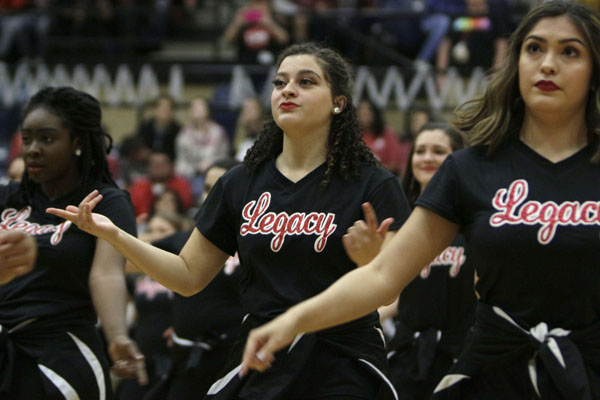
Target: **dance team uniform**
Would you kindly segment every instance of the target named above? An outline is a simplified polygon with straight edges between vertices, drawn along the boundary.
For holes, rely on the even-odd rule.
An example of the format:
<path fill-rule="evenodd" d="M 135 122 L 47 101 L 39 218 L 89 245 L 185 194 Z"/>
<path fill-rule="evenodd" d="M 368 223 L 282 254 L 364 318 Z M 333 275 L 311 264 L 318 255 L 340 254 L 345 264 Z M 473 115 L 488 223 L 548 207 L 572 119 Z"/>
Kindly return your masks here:
<path fill-rule="evenodd" d="M 481 297 L 477 307 L 474 327 L 470 332 L 458 361 L 436 389 L 437 398 L 484 399 L 600 399 L 600 263 L 600 166 L 589 161 L 595 148 L 595 142 L 562 161 L 553 164 L 516 138 L 505 142 L 492 156 L 486 156 L 486 147 L 475 147 L 450 154 L 416 203 L 461 226 L 461 232 L 466 238 L 471 259 L 476 266 L 479 279 L 476 286 Z"/>
<path fill-rule="evenodd" d="M 96 327 L 97 319 L 90 293 L 89 278 L 95 251 L 97 238 L 79 229 L 71 222 L 47 213 L 45 208 L 52 207 L 63 209 L 70 204 L 77 204 L 82 199 L 74 199 L 72 193 L 50 201 L 41 190 L 33 191 L 31 205 L 18 205 L 8 198 L 18 190 L 18 182 L 0 187 L 0 230 L 21 230 L 35 237 L 39 246 L 35 268 L 29 273 L 0 286 L 0 399 L 85 399 L 102 400 L 112 398 L 112 393 L 107 356 Z M 105 215 L 123 230 L 136 235 L 136 225 L 133 207 L 127 193 L 111 185 L 99 183 L 96 187 L 103 196 L 103 200 L 95 207 L 94 212 Z"/>
<path fill-rule="evenodd" d="M 356 267 L 343 248 L 342 237 L 356 220 L 364 219 L 360 205 L 369 200 L 380 219 L 394 217 L 393 229 L 397 229 L 406 219 L 410 210 L 402 189 L 393 175 L 381 167 L 361 166 L 359 179 L 344 180 L 334 176 L 327 185 L 323 185 L 326 163 L 320 166 L 295 183 L 279 172 L 272 159 L 250 173 L 242 165 L 232 169 L 217 182 L 196 217 L 196 226 L 207 239 L 231 256 L 238 251 L 241 271 L 241 303 L 246 314 L 242 327 L 241 340 L 236 344 L 231 361 L 220 379 L 209 389 L 209 399 L 309 399 L 322 397 L 352 399 L 374 399 L 379 394 L 383 398 L 397 398 L 388 378 L 383 336 L 375 312 L 351 322 L 315 333 L 300 336 L 287 348 L 277 353 L 272 368 L 262 373 L 254 371 L 241 380 L 238 375 L 242 353 L 248 332 L 279 315 L 292 306 L 321 292 L 343 275 Z"/>
<path fill-rule="evenodd" d="M 391 379 L 401 399 L 430 399 L 437 384 L 453 364 L 461 350 L 466 334 L 473 323 L 476 300 L 474 288 L 474 267 L 465 249 L 465 239 L 459 234 L 452 244 L 448 247 L 421 271 L 419 275 L 401 292 L 398 303 L 398 313 L 395 319 L 395 334 L 388 346 Z"/>
<path fill-rule="evenodd" d="M 210 283 L 201 291 L 192 296 L 187 297 L 174 293 L 172 312 L 173 342 L 170 352 L 172 365 L 168 373 L 144 400 L 181 400 L 202 398 L 214 382 L 220 377 L 220 373 L 229 359 L 233 345 L 238 336 L 243 315 L 239 297 L 240 271 L 237 258 L 231 257 L 224 267 Z M 180 252 L 190 235 L 191 231 L 181 231 L 152 243 L 157 247 L 176 254 Z"/>

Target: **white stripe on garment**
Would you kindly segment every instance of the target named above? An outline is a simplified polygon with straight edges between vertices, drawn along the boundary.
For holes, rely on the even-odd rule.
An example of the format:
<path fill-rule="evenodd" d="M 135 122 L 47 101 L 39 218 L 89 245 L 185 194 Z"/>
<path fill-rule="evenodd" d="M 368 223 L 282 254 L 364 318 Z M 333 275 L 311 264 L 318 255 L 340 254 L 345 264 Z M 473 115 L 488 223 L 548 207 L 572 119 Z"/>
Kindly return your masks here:
<path fill-rule="evenodd" d="M 82 341 L 70 332 L 67 332 L 73 340 L 90 366 L 94 374 L 97 384 L 99 392 L 99 400 L 106 400 L 106 389 L 104 372 L 102 366 L 100 362 L 92 350 Z"/>
<path fill-rule="evenodd" d="M 239 366 L 235 368 L 222 378 L 216 381 L 210 388 L 207 393 L 207 395 L 210 395 L 218 393 L 223 388 L 238 374 L 242 367 L 242 363 Z"/>
<path fill-rule="evenodd" d="M 470 379 L 471 377 L 467 375 L 461 374 L 451 374 L 444 376 L 444 377 L 439 383 L 436 388 L 435 387 L 434 394 L 435 394 L 465 379 Z"/>
<path fill-rule="evenodd" d="M 79 400 L 80 398 L 78 394 L 75 390 L 66 380 L 51 369 L 41 364 L 38 364 L 38 367 L 47 378 L 52 382 L 65 398 L 67 400 Z"/>
<path fill-rule="evenodd" d="M 293 341 L 288 350 L 288 352 L 289 354 L 292 350 L 303 336 L 304 334 L 305 333 L 301 333 L 297 335 Z"/>
<path fill-rule="evenodd" d="M 393 394 L 395 399 L 399 400 L 398 395 L 394 387 L 388 377 L 374 365 L 368 361 L 363 359 L 359 359 L 359 361 L 364 363 L 376 372 L 384 381 L 389 387 Z"/>
<path fill-rule="evenodd" d="M 199 347 L 206 350 L 212 350 L 212 346 L 207 343 L 203 342 L 195 342 L 191 340 L 179 337 L 176 333 L 173 333 L 172 337 L 171 335 L 171 340 L 176 344 L 182 347 Z"/>
<path fill-rule="evenodd" d="M 383 330 L 375 326 L 376 327 L 374 327 L 379 334 L 382 340 L 384 347 L 386 346 L 386 342 L 385 337 Z"/>
<path fill-rule="evenodd" d="M 496 314 L 502 317 L 516 327 L 526 334 L 534 338 L 541 343 L 546 343 L 551 352 L 564 369 L 566 366 L 564 358 L 556 341 L 552 336 L 563 337 L 567 336 L 572 332 L 561 328 L 555 328 L 549 331 L 546 323 L 542 321 L 528 331 L 524 329 L 511 318 L 508 314 L 498 307 L 494 306 L 493 309 Z M 528 370 L 531 382 L 538 397 L 541 397 L 538 386 L 536 361 L 537 351 L 528 362 Z"/>
<path fill-rule="evenodd" d="M 531 358 L 528 363 L 528 370 L 530 377 L 531 382 L 536 393 L 539 399 L 541 396 L 538 385 L 537 376 L 537 370 L 536 366 L 535 355 Z"/>

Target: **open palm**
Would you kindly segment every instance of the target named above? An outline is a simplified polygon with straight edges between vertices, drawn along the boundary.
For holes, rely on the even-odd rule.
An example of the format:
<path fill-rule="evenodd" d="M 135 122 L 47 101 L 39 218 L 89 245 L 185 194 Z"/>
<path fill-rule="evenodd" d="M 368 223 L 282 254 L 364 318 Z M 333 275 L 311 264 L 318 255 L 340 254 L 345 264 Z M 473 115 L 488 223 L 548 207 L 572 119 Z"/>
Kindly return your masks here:
<path fill-rule="evenodd" d="M 78 206 L 69 205 L 65 209 L 51 208 L 46 209 L 46 212 L 63 218 L 72 222 L 82 230 L 105 240 L 112 237 L 118 233 L 118 229 L 112 221 L 104 215 L 92 212 L 93 208 L 102 200 L 102 196 L 97 190 L 93 190 L 89 195 L 84 198 Z"/>

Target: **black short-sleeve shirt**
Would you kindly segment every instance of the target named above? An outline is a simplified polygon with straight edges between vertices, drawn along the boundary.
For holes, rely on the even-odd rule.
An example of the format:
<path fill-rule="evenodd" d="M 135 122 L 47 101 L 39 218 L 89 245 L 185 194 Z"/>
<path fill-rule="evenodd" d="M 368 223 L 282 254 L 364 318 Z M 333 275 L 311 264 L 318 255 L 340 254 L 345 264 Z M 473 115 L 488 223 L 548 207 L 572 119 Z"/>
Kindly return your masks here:
<path fill-rule="evenodd" d="M 209 332 L 221 332 L 230 333 L 237 330 L 243 318 L 239 297 L 240 269 L 236 268 L 230 270 L 223 268 L 205 288 L 192 296 L 184 296 L 174 293 L 172 313 L 173 327 L 178 336 L 188 339 L 195 339 L 202 334 Z M 190 235 L 191 231 L 179 231 L 167 237 L 152 243 L 154 246 L 173 253 L 178 254 L 184 246 Z"/>
<path fill-rule="evenodd" d="M 477 288 L 483 302 L 500 307 L 518 320 L 531 326 L 543 321 L 551 327 L 575 328 L 585 326 L 597 319 L 600 314 L 600 195 L 600 166 L 590 162 L 595 146 L 595 142 L 570 157 L 554 164 L 517 139 L 512 139 L 499 148 L 492 156 L 486 156 L 485 148 L 476 147 L 459 151 L 449 156 L 417 201 L 417 205 L 431 210 L 452 222 L 459 224 L 468 244 L 471 257 L 479 277 Z"/>
<path fill-rule="evenodd" d="M 346 256 L 341 238 L 356 220 L 363 219 L 361 204 L 368 201 L 372 204 L 380 220 L 391 216 L 395 220 L 391 228 L 396 230 L 404 222 L 410 211 L 406 198 L 394 175 L 380 167 L 362 166 L 359 179 L 347 180 L 333 177 L 327 186 L 323 186 L 326 164 L 321 165 L 297 182 L 293 183 L 279 172 L 272 159 L 251 174 L 242 166 L 235 167 L 220 178 L 196 216 L 196 226 L 205 237 L 222 250 L 232 255 L 238 251 L 242 275 L 241 288 L 241 302 L 246 312 L 265 318 L 271 318 L 281 313 L 291 306 L 322 291 L 341 276 L 357 266 Z"/>
<path fill-rule="evenodd" d="M 421 331 L 432 328 L 444 331 L 465 331 L 473 324 L 476 302 L 474 283 L 475 271 L 470 255 L 465 247 L 465 239 L 459 234 L 453 242 L 430 263 L 425 266 L 414 280 L 401 291 L 398 304 L 398 318 L 412 331 Z"/>
<path fill-rule="evenodd" d="M 9 327 L 31 318 L 44 317 L 52 317 L 54 321 L 79 321 L 83 324 L 96 323 L 96 317 L 91 298 L 88 280 L 94 255 L 97 238 L 79 229 L 70 222 L 45 212 L 48 207 L 64 208 L 73 202 L 71 193 L 55 200 L 50 200 L 39 190 L 34 191 L 31 204 L 18 209 L 6 206 L 7 199 L 18 189 L 18 184 L 12 184 L 0 188 L 0 230 L 22 230 L 35 237 L 38 245 L 38 254 L 35 267 L 33 271 L 4 285 L 0 285 L 0 323 Z M 136 233 L 135 214 L 128 194 L 112 185 L 98 184 L 97 188 L 103 196 L 102 201 L 95 207 L 94 212 L 106 215 L 119 227 L 132 234 Z"/>

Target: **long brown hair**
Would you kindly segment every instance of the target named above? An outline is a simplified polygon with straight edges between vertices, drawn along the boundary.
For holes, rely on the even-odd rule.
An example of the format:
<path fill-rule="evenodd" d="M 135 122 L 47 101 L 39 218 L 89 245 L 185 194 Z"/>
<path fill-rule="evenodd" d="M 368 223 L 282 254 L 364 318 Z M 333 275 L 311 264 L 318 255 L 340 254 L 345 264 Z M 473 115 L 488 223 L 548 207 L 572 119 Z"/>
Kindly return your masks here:
<path fill-rule="evenodd" d="M 526 36 L 541 19 L 563 16 L 567 16 L 582 35 L 591 54 L 592 66 L 591 88 L 586 107 L 586 125 L 588 130 L 595 135 L 600 135 L 600 91 L 598 91 L 598 83 L 600 75 L 600 17 L 597 12 L 581 4 L 568 1 L 554 1 L 538 5 L 530 10 L 508 40 L 507 57 L 502 67 L 492 76 L 486 89 L 482 95 L 461 105 L 457 110 L 453 122 L 454 126 L 467 134 L 471 145 L 486 145 L 490 156 L 507 140 L 519 134 L 523 121 L 525 106 L 519 90 L 518 65 L 522 44 Z M 600 162 L 600 141 L 597 141 L 599 146 L 591 161 Z"/>
<path fill-rule="evenodd" d="M 463 134 L 454 128 L 449 123 L 443 122 L 428 122 L 419 130 L 414 139 L 416 145 L 416 141 L 420 134 L 426 131 L 437 130 L 441 130 L 448 137 L 452 151 L 453 152 L 465 147 L 465 138 Z M 407 164 L 402 181 L 402 187 L 407 197 L 407 199 L 411 207 L 414 207 L 416 201 L 422 191 L 421 184 L 416 180 L 412 166 L 412 160 L 415 150 L 415 146 L 414 143 L 408 159 Z"/>

